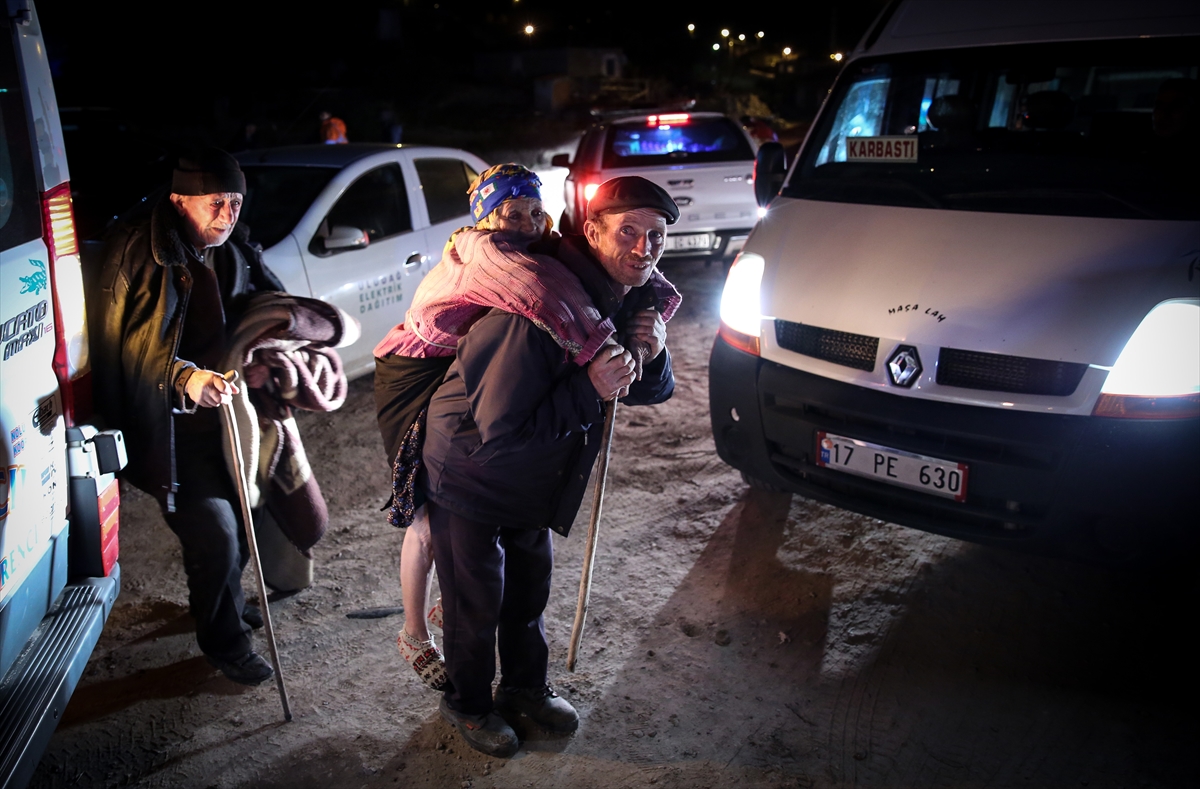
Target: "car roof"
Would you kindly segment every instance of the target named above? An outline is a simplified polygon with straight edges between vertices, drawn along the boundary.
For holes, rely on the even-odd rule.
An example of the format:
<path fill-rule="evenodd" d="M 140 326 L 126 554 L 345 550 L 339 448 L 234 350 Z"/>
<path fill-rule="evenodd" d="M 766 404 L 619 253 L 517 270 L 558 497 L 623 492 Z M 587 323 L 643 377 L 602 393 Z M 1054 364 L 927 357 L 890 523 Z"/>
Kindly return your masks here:
<path fill-rule="evenodd" d="M 235 158 L 243 165 L 253 165 L 257 164 L 326 167 L 342 168 L 365 157 L 402 148 L 419 148 L 424 146 L 403 145 L 383 143 L 349 143 L 333 145 L 318 144 L 281 147 L 246 151 L 235 154 Z"/>
<path fill-rule="evenodd" d="M 854 51 L 854 56 L 887 54 L 949 48 L 1075 40 L 1191 35 L 1200 34 L 1200 7 L 1192 0 L 1095 0 L 1086 3 L 1046 2 L 1042 0 L 1007 0 L 999 4 L 993 0 L 903 0 L 895 0 L 881 15 Z"/>

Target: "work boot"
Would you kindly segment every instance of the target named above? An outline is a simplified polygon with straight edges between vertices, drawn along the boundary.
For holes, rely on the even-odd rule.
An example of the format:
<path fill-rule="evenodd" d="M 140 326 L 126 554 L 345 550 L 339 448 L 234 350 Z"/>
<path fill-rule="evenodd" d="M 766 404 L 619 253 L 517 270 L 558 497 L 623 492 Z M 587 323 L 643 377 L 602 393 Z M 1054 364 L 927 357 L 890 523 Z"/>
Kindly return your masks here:
<path fill-rule="evenodd" d="M 579 721 L 578 714 L 572 705 L 546 685 L 540 688 L 516 688 L 500 686 L 495 693 L 495 705 L 497 709 L 522 713 L 542 727 L 553 732 L 566 733 L 574 732 L 578 727 Z"/>
<path fill-rule="evenodd" d="M 471 747 L 488 755 L 504 758 L 513 756 L 519 748 L 519 740 L 514 730 L 495 711 L 482 715 L 470 715 L 452 710 L 443 695 L 439 705 L 439 711 L 444 718 L 458 729 L 462 736 Z"/>
<path fill-rule="evenodd" d="M 225 675 L 230 680 L 240 684 L 252 686 L 257 685 L 273 677 L 274 671 L 270 664 L 254 651 L 250 651 L 241 657 L 227 661 L 208 656 L 208 661 Z"/>
<path fill-rule="evenodd" d="M 243 622 L 255 630 L 260 629 L 264 627 L 264 621 L 262 611 L 257 605 L 249 604 L 244 606 L 243 612 L 241 617 Z"/>

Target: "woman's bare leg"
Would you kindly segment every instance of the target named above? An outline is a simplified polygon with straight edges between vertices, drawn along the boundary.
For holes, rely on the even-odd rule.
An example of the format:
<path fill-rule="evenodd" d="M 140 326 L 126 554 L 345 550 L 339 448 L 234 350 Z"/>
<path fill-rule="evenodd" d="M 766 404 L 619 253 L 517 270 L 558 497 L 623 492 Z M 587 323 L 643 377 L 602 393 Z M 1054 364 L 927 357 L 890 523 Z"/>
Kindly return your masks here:
<path fill-rule="evenodd" d="M 400 574 L 405 619 L 404 630 L 409 636 L 418 641 L 430 640 L 426 619 L 433 565 L 433 557 L 429 521 L 425 507 L 415 510 L 413 523 L 407 528 L 402 547 Z"/>

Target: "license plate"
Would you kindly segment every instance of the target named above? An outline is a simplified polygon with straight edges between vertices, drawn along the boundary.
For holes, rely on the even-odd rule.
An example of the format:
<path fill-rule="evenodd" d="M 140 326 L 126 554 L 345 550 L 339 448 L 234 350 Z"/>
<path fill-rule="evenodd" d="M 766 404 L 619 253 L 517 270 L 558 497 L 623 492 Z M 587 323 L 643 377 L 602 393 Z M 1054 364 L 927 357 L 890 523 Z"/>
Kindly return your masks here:
<path fill-rule="evenodd" d="M 692 250 L 705 249 L 703 250 L 712 249 L 714 233 L 694 233 L 692 234 L 668 235 L 666 241 L 666 251 Z"/>
<path fill-rule="evenodd" d="M 829 433 L 818 431 L 816 438 L 817 446 L 817 465 L 963 502 L 967 496 L 968 465 L 902 451 L 879 445 Z"/>

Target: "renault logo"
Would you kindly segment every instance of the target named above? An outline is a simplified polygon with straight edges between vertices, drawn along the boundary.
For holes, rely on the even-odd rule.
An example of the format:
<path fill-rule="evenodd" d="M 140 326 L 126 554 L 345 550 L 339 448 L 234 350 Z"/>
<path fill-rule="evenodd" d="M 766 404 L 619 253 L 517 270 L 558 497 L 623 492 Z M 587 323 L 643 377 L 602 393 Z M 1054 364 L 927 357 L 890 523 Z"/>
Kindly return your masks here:
<path fill-rule="evenodd" d="M 893 384 L 903 387 L 910 387 L 918 378 L 922 371 L 922 367 L 916 347 L 903 345 L 897 348 L 886 363 L 890 380 Z"/>

